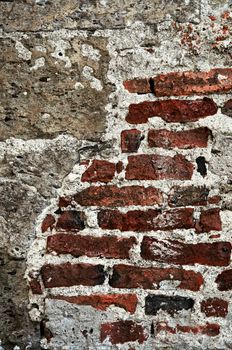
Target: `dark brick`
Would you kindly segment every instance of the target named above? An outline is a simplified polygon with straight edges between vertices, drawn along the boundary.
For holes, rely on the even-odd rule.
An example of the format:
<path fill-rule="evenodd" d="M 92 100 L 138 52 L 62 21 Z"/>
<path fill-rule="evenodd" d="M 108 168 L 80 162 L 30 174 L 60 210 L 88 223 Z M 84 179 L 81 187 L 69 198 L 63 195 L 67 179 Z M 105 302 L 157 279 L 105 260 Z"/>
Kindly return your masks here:
<path fill-rule="evenodd" d="M 45 288 L 64 287 L 68 287 L 77 285 L 90 286 L 100 285 L 104 283 L 105 277 L 104 268 L 102 265 L 80 264 L 75 264 L 66 263 L 57 265 L 50 264 L 44 265 L 41 269 L 42 278 Z"/>
<path fill-rule="evenodd" d="M 145 299 L 145 313 L 148 315 L 156 315 L 159 310 L 161 310 L 165 311 L 173 316 L 177 311 L 192 309 L 194 305 L 194 300 L 191 298 L 184 297 L 180 296 L 176 296 L 156 295 L 148 295 Z"/>

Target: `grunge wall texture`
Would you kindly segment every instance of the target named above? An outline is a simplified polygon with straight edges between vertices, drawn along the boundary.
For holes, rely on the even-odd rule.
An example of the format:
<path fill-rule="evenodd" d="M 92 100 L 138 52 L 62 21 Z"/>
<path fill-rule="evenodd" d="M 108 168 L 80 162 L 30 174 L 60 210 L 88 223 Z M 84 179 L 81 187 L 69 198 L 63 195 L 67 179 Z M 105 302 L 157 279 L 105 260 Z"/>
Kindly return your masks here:
<path fill-rule="evenodd" d="M 0 248 L 0 338 L 4 349 L 13 349 L 16 345 L 23 349 L 83 350 L 232 349 L 232 309 L 230 303 L 232 287 L 231 246 L 232 218 L 231 210 L 232 130 L 232 56 L 231 35 L 232 21 L 231 2 L 220 0 L 166 1 L 92 0 L 0 0 L 0 94 L 0 171 L 1 175 Z"/>

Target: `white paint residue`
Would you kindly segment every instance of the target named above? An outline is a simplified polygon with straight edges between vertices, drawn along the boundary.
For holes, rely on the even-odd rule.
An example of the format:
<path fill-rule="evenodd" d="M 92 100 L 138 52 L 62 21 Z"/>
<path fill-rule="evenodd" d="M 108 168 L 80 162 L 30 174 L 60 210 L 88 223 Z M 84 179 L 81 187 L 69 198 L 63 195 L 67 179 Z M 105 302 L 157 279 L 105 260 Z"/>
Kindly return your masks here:
<path fill-rule="evenodd" d="M 81 47 L 81 51 L 83 56 L 88 57 L 93 60 L 98 61 L 100 60 L 101 55 L 98 49 L 95 49 L 92 45 L 84 44 Z"/>
<path fill-rule="evenodd" d="M 16 41 L 15 47 L 18 53 L 18 57 L 19 57 L 27 61 L 31 59 L 32 53 L 25 47 L 24 46 L 20 41 Z"/>
<path fill-rule="evenodd" d="M 66 41 L 61 39 L 60 40 L 54 41 L 51 42 L 51 44 L 55 49 L 56 50 L 52 53 L 51 54 L 52 57 L 57 58 L 57 59 L 65 62 L 65 66 L 66 68 L 70 68 L 72 66 L 70 58 L 65 55 L 65 51 L 69 48 L 70 48 L 70 44 Z"/>
<path fill-rule="evenodd" d="M 152 245 L 152 251 L 154 255 L 159 255 L 161 259 L 169 256 L 177 256 L 181 254 L 181 249 L 179 244 L 177 243 L 165 241 L 161 241 L 157 242 L 154 242 Z"/>
<path fill-rule="evenodd" d="M 90 86 L 98 91 L 101 91 L 103 88 L 101 81 L 93 76 L 93 69 L 91 67 L 87 66 L 86 65 L 83 69 L 82 73 L 85 78 L 90 82 Z"/>
<path fill-rule="evenodd" d="M 45 59 L 46 58 L 42 57 L 40 58 L 39 58 L 35 60 L 35 65 L 29 69 L 32 70 L 30 71 L 37 70 L 39 68 L 44 66 L 45 64 Z"/>

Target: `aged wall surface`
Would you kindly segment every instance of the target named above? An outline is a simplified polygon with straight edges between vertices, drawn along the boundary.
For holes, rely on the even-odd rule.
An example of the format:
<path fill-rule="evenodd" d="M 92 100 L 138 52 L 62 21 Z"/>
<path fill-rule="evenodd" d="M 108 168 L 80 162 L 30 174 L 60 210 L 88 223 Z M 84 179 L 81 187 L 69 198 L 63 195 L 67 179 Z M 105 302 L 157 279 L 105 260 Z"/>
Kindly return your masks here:
<path fill-rule="evenodd" d="M 223 0 L 148 1 L 112 0 L 0 0 L 0 186 L 1 198 L 0 209 L 0 335 L 2 350 L 25 349 L 77 350 L 232 349 L 232 266 L 231 262 L 232 200 L 232 157 L 232 63 L 232 2 Z"/>

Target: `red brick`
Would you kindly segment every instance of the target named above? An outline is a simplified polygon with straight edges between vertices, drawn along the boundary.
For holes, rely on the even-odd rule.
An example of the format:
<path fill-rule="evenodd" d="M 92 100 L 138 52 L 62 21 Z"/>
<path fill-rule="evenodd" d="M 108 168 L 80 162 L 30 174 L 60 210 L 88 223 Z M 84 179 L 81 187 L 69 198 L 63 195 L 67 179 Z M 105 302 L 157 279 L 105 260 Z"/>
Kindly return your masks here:
<path fill-rule="evenodd" d="M 232 99 L 231 99 L 227 101 L 224 105 L 221 110 L 222 112 L 222 114 L 224 114 L 230 117 L 232 117 Z"/>
<path fill-rule="evenodd" d="M 121 132 L 121 146 L 122 152 L 127 153 L 125 152 L 136 153 L 139 148 L 141 141 L 141 133 L 140 131 L 135 129 L 130 129 L 132 130 L 125 130 Z"/>
<path fill-rule="evenodd" d="M 59 202 L 58 204 L 59 208 L 64 208 L 70 205 L 71 205 L 71 197 L 61 197 L 59 198 Z"/>
<path fill-rule="evenodd" d="M 103 229 L 111 229 L 109 230 L 117 229 L 121 231 L 133 231 L 142 232 L 156 230 L 168 230 L 186 228 L 184 229 L 194 228 L 193 213 L 193 208 L 184 208 L 182 209 L 175 209 L 162 212 L 160 210 L 150 209 L 146 211 L 135 210 L 124 213 L 117 210 L 103 210 L 99 212 L 98 217 L 99 226 Z"/>
<path fill-rule="evenodd" d="M 201 212 L 199 221 L 196 225 L 196 232 L 200 233 L 205 232 L 210 232 L 211 230 L 220 231 L 222 230 L 220 215 L 220 209 L 218 208 L 215 208 L 211 209 L 205 210 Z"/>
<path fill-rule="evenodd" d="M 215 281 L 216 282 L 218 286 L 217 286 L 220 291 L 225 291 L 232 290 L 232 269 L 230 269 L 222 272 L 218 275 Z"/>
<path fill-rule="evenodd" d="M 181 333 L 185 333 L 202 334 L 210 336 L 217 336 L 220 332 L 220 326 L 217 324 L 212 324 L 206 323 L 205 325 L 191 326 L 185 326 L 177 324 L 176 327 L 171 327 L 165 322 L 158 322 L 156 326 L 156 332 L 157 334 L 163 331 L 166 332 L 173 334 Z"/>
<path fill-rule="evenodd" d="M 228 312 L 228 302 L 224 300 L 216 298 L 210 298 L 206 300 L 203 300 L 201 303 L 201 311 L 208 317 L 226 317 L 226 316 Z"/>
<path fill-rule="evenodd" d="M 217 195 L 214 196 L 209 198 L 208 202 L 210 203 L 208 204 L 219 204 L 221 200 L 221 196 Z"/>
<path fill-rule="evenodd" d="M 55 234 L 47 238 L 47 251 L 49 252 L 53 251 L 59 254 L 70 254 L 76 257 L 85 255 L 89 257 L 99 257 L 97 256 L 108 258 L 118 258 L 125 259 L 129 258 L 129 254 L 130 250 L 135 243 L 136 245 L 136 239 L 133 237 L 125 238 L 113 236 L 105 236 L 99 237 L 78 235 L 66 234 Z"/>
<path fill-rule="evenodd" d="M 50 214 L 48 214 L 43 221 L 41 227 L 41 231 L 44 232 L 45 232 L 49 229 L 51 230 L 54 225 L 55 221 L 55 218 Z"/>
<path fill-rule="evenodd" d="M 83 206 L 92 206 L 121 207 L 125 206 L 138 205 L 142 206 L 147 205 L 161 204 L 163 202 L 163 198 L 159 190 L 155 188 L 151 187 L 134 186 L 130 186 L 118 187 L 114 185 L 110 185 L 106 186 L 101 186 L 89 187 L 76 194 L 73 199 L 79 204 Z"/>
<path fill-rule="evenodd" d="M 116 171 L 117 173 L 121 173 L 124 168 L 123 162 L 121 161 L 120 161 L 116 163 Z"/>
<path fill-rule="evenodd" d="M 48 343 L 50 342 L 53 337 L 53 335 L 50 329 L 47 327 L 46 322 L 45 320 L 42 320 L 40 324 L 40 329 L 41 335 L 42 335 L 46 338 Z"/>
<path fill-rule="evenodd" d="M 68 210 L 70 211 L 66 211 L 62 212 L 62 213 L 58 219 L 56 226 L 57 231 L 58 230 L 73 231 L 79 231 L 84 229 L 85 228 L 85 224 L 84 222 L 85 216 L 83 212 L 78 211 L 74 211 Z"/>
<path fill-rule="evenodd" d="M 150 130 L 148 134 L 148 143 L 150 147 L 158 147 L 167 149 L 174 148 L 188 149 L 198 147 L 202 148 L 207 147 L 208 138 L 210 134 L 210 130 L 207 128 L 201 127 L 203 128 L 191 129 L 193 130 L 182 131 L 176 132 L 163 129 L 155 130 Z"/>
<path fill-rule="evenodd" d="M 104 283 L 105 277 L 104 268 L 102 265 L 80 264 L 75 264 L 66 263 L 58 265 L 49 264 L 45 265 L 41 268 L 41 272 L 42 278 L 45 288 L 64 287 L 68 287 L 77 285 L 90 286 L 100 285 Z"/>
<path fill-rule="evenodd" d="M 143 94 L 150 93 L 151 91 L 151 87 L 149 81 L 149 79 L 143 78 L 135 78 L 137 79 L 128 80 L 123 82 L 124 88 L 130 92 L 131 93 L 136 93 Z"/>
<path fill-rule="evenodd" d="M 30 288 L 33 294 L 38 294 L 38 295 L 42 294 L 42 290 L 41 285 L 39 280 L 39 276 L 35 277 L 32 271 L 31 273 L 30 271 L 29 276 L 30 277 L 29 284 Z"/>
<path fill-rule="evenodd" d="M 175 72 L 164 74 L 159 75 L 154 78 L 155 92 L 155 96 L 172 96 L 191 95 L 196 94 L 217 93 L 221 93 L 229 91 L 232 89 L 232 68 L 216 68 L 206 72 L 194 72 L 190 71 L 180 72 Z"/>
<path fill-rule="evenodd" d="M 192 206 L 207 205 L 208 203 L 208 199 L 209 189 L 208 189 L 204 186 L 197 186 L 199 187 L 191 186 L 173 186 L 171 190 L 168 199 L 168 204 L 172 207 L 187 206 L 191 205 Z"/>
<path fill-rule="evenodd" d="M 203 278 L 201 274 L 190 270 L 185 270 L 181 268 L 147 268 L 121 264 L 119 265 L 115 265 L 113 270 L 113 274 L 109 282 L 112 287 L 117 288 L 125 288 L 129 289 L 133 288 L 154 289 L 159 289 L 160 283 L 164 281 L 178 281 L 180 282 L 179 286 L 174 288 L 178 288 L 185 289 L 195 291 L 199 291 L 203 283 Z"/>
<path fill-rule="evenodd" d="M 160 117 L 167 122 L 179 122 L 184 123 L 189 122 L 193 122 L 206 117 L 217 113 L 217 106 L 212 99 L 206 98 L 201 99 L 191 100 L 172 100 L 150 101 L 146 101 L 136 104 L 131 104 L 129 107 L 129 112 L 126 118 L 126 121 L 131 124 L 138 124 L 147 123 L 148 119 L 152 117 Z"/>
<path fill-rule="evenodd" d="M 146 340 L 148 336 L 145 333 L 145 332 L 144 328 L 140 325 L 134 322 L 129 320 L 124 320 L 126 321 L 119 321 L 110 323 L 106 323 L 101 325 L 101 331 L 100 338 L 101 342 L 102 342 L 107 339 L 109 340 L 111 344 L 122 344 L 133 341 L 138 341 L 139 344 L 141 344 Z"/>
<path fill-rule="evenodd" d="M 190 180 L 192 176 L 193 172 L 193 165 L 182 155 L 175 155 L 174 157 L 157 155 L 147 155 L 144 154 L 140 155 L 134 155 L 128 157 L 128 164 L 126 168 L 126 180 L 158 180 L 167 179 L 186 180 Z"/>
<path fill-rule="evenodd" d="M 143 238 L 141 249 L 141 255 L 144 259 L 149 260 L 170 264 L 187 265 L 199 264 L 203 265 L 216 266 L 226 266 L 230 264 L 231 244 L 228 242 L 200 243 L 195 244 L 185 243 L 179 241 L 173 240 L 158 240 L 152 237 L 147 237 L 147 236 Z"/>
<path fill-rule="evenodd" d="M 106 183 L 111 181 L 114 177 L 116 169 L 115 164 L 112 163 L 104 160 L 93 160 L 92 164 L 87 169 L 83 174 L 81 180 L 84 182 L 102 182 Z"/>
<path fill-rule="evenodd" d="M 63 300 L 73 304 L 80 305 L 89 305 L 97 309 L 98 310 L 102 310 L 104 311 L 109 307 L 113 305 L 120 307 L 124 309 L 132 314 L 135 312 L 138 300 L 136 294 L 110 294 L 106 295 L 102 294 L 93 294 L 95 295 L 69 296 L 59 295 L 50 297 L 53 299 Z"/>

